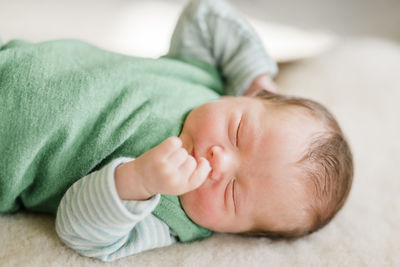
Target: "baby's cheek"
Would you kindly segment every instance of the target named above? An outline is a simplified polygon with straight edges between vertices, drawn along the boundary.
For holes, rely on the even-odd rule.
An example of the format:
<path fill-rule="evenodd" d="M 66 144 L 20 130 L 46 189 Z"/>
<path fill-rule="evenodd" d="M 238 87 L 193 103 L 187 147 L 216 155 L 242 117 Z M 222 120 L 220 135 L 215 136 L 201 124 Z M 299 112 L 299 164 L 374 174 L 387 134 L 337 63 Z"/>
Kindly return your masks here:
<path fill-rule="evenodd" d="M 223 190 L 209 190 L 207 193 L 202 196 L 202 205 L 206 207 L 207 213 L 208 215 L 213 217 L 214 218 L 221 216 L 222 213 L 223 215 L 225 211 L 224 192 Z"/>
<path fill-rule="evenodd" d="M 220 199 L 221 201 L 220 193 L 214 188 L 206 185 L 199 188 L 194 196 L 196 205 L 201 213 L 201 216 L 205 216 L 207 217 L 211 216 L 215 216 L 216 211 L 217 212 L 220 205 Z"/>

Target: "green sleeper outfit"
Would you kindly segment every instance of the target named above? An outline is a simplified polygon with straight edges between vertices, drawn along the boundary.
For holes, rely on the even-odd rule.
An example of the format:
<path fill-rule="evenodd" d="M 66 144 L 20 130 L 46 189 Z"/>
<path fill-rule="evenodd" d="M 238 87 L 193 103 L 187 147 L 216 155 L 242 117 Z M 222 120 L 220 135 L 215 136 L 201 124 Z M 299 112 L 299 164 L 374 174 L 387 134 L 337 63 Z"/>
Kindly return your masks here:
<path fill-rule="evenodd" d="M 0 51 L 0 150 L 2 154 L 0 161 L 0 213 L 15 212 L 22 208 L 34 211 L 54 213 L 64 192 L 77 180 L 91 172 L 100 168 L 115 158 L 123 156 L 137 157 L 160 143 L 169 136 L 179 135 L 185 117 L 194 107 L 217 98 L 222 92 L 222 83 L 215 68 L 203 63 L 191 61 L 190 63 L 167 58 L 155 60 L 132 57 L 104 51 L 83 42 L 62 40 L 35 44 L 19 41 L 13 41 L 3 46 Z"/>
<path fill-rule="evenodd" d="M 160 202 L 152 213 L 168 225 L 178 236 L 180 242 L 186 242 L 205 238 L 211 235 L 211 231 L 198 225 L 192 221 L 190 219 L 186 214 L 182 208 L 180 203 L 178 197 L 169 195 L 162 195 Z"/>

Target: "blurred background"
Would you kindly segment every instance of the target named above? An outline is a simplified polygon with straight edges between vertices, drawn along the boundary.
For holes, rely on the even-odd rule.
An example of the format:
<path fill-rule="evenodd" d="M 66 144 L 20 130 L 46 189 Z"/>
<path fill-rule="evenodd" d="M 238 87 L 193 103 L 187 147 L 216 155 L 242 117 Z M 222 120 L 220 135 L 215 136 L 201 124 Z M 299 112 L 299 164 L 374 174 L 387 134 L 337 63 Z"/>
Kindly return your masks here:
<path fill-rule="evenodd" d="M 302 0 L 298 1 L 290 0 L 231 0 L 246 12 L 258 18 L 303 28 L 304 29 L 316 29 L 328 31 L 339 35 L 348 36 L 356 35 L 359 36 L 364 35 L 382 37 L 400 42 L 400 0 Z"/>
<path fill-rule="evenodd" d="M 316 234 L 300 240 L 287 243 L 220 235 L 205 242 L 196 242 L 188 246 L 177 246 L 148 252 L 135 256 L 135 263 L 139 266 L 264 266 L 268 263 L 272 266 L 400 266 L 400 178 L 398 168 L 400 160 L 400 141 L 399 107 L 400 91 L 398 79 L 400 71 L 400 0 L 230 0 L 240 11 L 245 14 L 260 36 L 270 54 L 280 63 L 280 71 L 276 80 L 282 92 L 312 98 L 326 105 L 337 117 L 349 139 L 355 155 L 356 176 L 347 206 L 333 222 Z M 107 49 L 126 54 L 147 57 L 158 57 L 167 51 L 171 34 L 179 14 L 188 0 L 0 0 L 0 33 L 3 43 L 16 38 L 36 42 L 53 39 L 70 38 L 81 39 Z M 15 216 L 0 216 L 0 266 L 48 266 L 50 261 L 53 266 L 104 266 L 100 263 L 81 258 L 59 243 L 54 230 L 54 223 L 51 218 L 21 215 Z M 133 266 L 132 258 L 125 258 L 112 266 Z"/>
<path fill-rule="evenodd" d="M 11 1 L 0 0 L 0 33 L 3 43 L 11 39 L 23 39 L 35 42 L 60 38 L 73 38 L 82 39 L 108 49 L 123 53 L 148 57 L 157 57 L 167 51 L 169 39 L 178 15 L 187 0 L 72 0 L 68 1 L 62 0 L 15 0 Z M 302 0 L 298 1 L 290 0 L 230 0 L 238 9 L 247 16 L 253 25 L 260 34 L 270 54 L 280 62 L 289 61 L 314 55 L 329 47 L 339 37 L 369 36 L 400 42 L 400 0 Z"/>

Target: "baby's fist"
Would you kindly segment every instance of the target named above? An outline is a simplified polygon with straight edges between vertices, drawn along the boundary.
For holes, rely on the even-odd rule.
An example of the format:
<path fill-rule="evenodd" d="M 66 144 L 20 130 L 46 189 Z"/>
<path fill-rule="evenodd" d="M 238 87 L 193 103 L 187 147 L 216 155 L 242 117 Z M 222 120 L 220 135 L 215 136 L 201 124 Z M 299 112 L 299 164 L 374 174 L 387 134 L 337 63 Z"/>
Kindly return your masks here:
<path fill-rule="evenodd" d="M 160 144 L 142 155 L 135 162 L 139 174 L 147 191 L 152 195 L 158 193 L 163 194 L 180 195 L 195 189 L 203 183 L 207 177 L 211 169 L 207 160 L 201 158 L 198 163 L 182 146 L 182 141 L 177 137 L 170 137 Z"/>

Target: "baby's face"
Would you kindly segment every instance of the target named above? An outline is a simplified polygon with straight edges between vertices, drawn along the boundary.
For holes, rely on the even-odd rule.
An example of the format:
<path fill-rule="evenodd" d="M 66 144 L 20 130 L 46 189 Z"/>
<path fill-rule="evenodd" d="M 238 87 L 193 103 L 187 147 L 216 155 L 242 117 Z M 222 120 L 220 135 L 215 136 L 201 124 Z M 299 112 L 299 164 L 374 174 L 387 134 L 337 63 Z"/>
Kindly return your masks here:
<path fill-rule="evenodd" d="M 242 232 L 255 229 L 272 230 L 287 230 L 300 225 L 308 224 L 309 220 L 308 216 L 304 209 L 309 199 L 306 186 L 302 184 L 301 173 L 295 163 L 300 159 L 306 147 L 307 139 L 320 128 L 312 120 L 285 108 L 274 106 L 256 98 L 244 97 L 224 97 L 216 101 L 204 104 L 191 112 L 186 120 L 180 137 L 189 153 L 197 159 L 204 157 L 209 161 L 212 169 L 205 182 L 197 189 L 180 196 L 181 203 L 188 216 L 196 223 L 209 229 L 220 232 Z"/>

